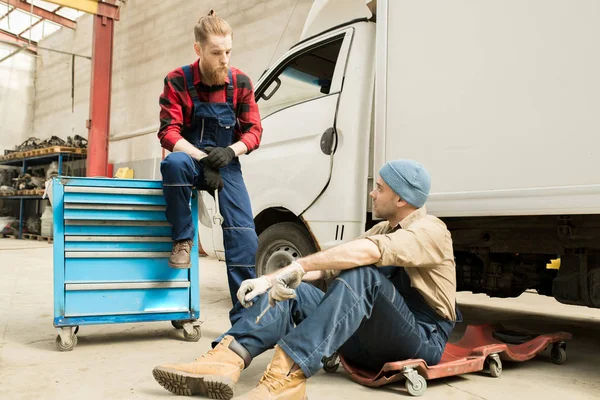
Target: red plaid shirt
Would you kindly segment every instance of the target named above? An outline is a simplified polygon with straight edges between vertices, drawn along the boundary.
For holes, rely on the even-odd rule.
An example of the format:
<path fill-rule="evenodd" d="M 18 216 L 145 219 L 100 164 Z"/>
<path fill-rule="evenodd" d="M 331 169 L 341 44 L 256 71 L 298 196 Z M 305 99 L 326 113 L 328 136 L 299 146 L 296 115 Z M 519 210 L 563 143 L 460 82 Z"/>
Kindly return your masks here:
<path fill-rule="evenodd" d="M 182 68 L 178 68 L 168 74 L 164 81 L 164 90 L 159 99 L 160 109 L 160 126 L 158 134 L 162 147 L 172 152 L 176 142 L 182 139 L 181 131 L 183 126 L 187 127 L 191 125 L 192 118 L 193 102 L 188 92 Z M 231 67 L 234 90 L 233 104 L 238 122 L 235 128 L 234 135 L 235 141 L 242 141 L 248 149 L 248 153 L 259 147 L 262 134 L 262 127 L 258 107 L 255 100 L 252 83 L 249 77 L 239 70 Z M 201 83 L 199 69 L 199 59 L 191 65 L 196 89 L 200 102 L 226 102 L 226 89 L 216 91 L 212 88 Z"/>

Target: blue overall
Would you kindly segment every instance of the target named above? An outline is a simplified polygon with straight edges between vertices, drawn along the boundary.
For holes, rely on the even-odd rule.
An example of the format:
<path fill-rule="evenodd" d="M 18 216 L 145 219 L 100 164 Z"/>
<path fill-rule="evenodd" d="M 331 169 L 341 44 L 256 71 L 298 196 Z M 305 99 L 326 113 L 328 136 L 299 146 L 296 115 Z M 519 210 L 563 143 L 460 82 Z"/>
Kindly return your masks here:
<path fill-rule="evenodd" d="M 297 298 L 279 303 L 268 311 L 257 324 L 255 319 L 268 304 L 268 293 L 259 296 L 245 313 L 239 314 L 231 329 L 213 342 L 213 348 L 226 335 L 231 335 L 255 357 L 277 344 L 300 366 L 306 376 L 310 377 L 322 368 L 322 359 L 338 351 L 350 364 L 377 372 L 387 362 L 416 358 L 424 359 L 430 366 L 440 362 L 446 344 L 456 323 L 463 319 L 457 306 L 457 321 L 449 321 L 438 315 L 426 302 L 419 292 L 410 285 L 410 279 L 404 268 L 365 266 L 344 271 L 335 280 L 325 293 L 307 283 L 302 283 L 296 290 Z"/>
<path fill-rule="evenodd" d="M 223 190 L 219 192 L 219 207 L 224 219 L 222 226 L 229 288 L 233 305 L 237 302 L 236 293 L 242 281 L 255 278 L 255 259 L 258 243 L 249 196 L 243 178 L 239 160 L 236 156 L 232 162 L 219 170 L 224 184 Z M 161 172 L 163 180 L 163 190 L 166 201 L 166 218 L 172 226 L 172 239 L 176 241 L 194 238 L 195 233 L 189 203 L 193 186 L 201 190 L 208 190 L 204 185 L 203 165 L 184 152 L 175 152 L 169 154 L 161 163 Z M 233 104 L 234 87 L 231 71 L 229 71 L 229 83 L 226 87 L 226 103 L 200 102 L 193 80 L 191 66 L 183 66 L 185 81 L 194 106 L 192 122 L 189 128 L 182 130 L 182 137 L 199 149 L 210 147 L 227 147 L 234 142 L 234 130 L 236 119 Z M 231 315 L 240 310 L 234 308 Z"/>

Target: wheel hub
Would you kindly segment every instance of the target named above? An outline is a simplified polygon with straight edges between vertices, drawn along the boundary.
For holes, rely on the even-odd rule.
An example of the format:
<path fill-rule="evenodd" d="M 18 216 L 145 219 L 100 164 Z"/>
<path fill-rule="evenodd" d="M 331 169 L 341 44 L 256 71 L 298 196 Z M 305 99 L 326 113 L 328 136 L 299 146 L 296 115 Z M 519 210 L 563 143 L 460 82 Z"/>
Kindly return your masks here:
<path fill-rule="evenodd" d="M 288 243 L 284 244 L 281 244 L 274 248 L 272 253 L 269 256 L 266 265 L 267 273 L 273 272 L 288 265 L 293 261 L 299 257 L 300 257 L 300 252 L 292 245 Z"/>

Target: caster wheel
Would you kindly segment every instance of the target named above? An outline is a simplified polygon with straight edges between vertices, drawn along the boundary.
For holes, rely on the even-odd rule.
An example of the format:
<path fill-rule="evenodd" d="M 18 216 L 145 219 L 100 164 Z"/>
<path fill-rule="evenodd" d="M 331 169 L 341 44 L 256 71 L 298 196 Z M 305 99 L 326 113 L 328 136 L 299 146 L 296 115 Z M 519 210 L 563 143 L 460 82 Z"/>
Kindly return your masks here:
<path fill-rule="evenodd" d="M 560 365 L 566 362 L 567 358 L 567 356 L 566 349 L 562 347 L 559 345 L 554 345 L 551 350 L 551 361 L 555 364 Z"/>
<path fill-rule="evenodd" d="M 170 322 L 175 329 L 183 329 L 183 322 L 181 321 L 174 320 Z"/>
<path fill-rule="evenodd" d="M 333 355 L 329 357 L 326 357 L 323 361 L 323 368 L 325 372 L 330 373 L 334 373 L 338 370 L 339 366 L 338 358 L 336 354 Z"/>
<path fill-rule="evenodd" d="M 186 341 L 193 342 L 198 342 L 201 336 L 201 331 L 199 326 L 195 326 L 193 329 L 193 333 L 188 335 L 187 331 L 183 331 L 184 338 Z"/>
<path fill-rule="evenodd" d="M 69 344 L 68 345 L 62 342 L 60 335 L 58 335 L 55 342 L 56 346 L 58 350 L 64 352 L 73 350 L 74 348 L 77 344 L 77 336 L 73 335 L 71 337 L 71 343 Z"/>
<path fill-rule="evenodd" d="M 427 383 L 425 379 L 425 378 L 420 375 L 416 375 L 415 380 L 417 382 L 413 383 L 407 379 L 405 383 L 405 386 L 409 394 L 413 396 L 421 396 L 425 391 L 427 387 Z"/>
<path fill-rule="evenodd" d="M 502 363 L 498 360 L 494 359 L 490 359 L 488 363 L 491 376 L 496 378 L 500 376 L 502 372 Z"/>

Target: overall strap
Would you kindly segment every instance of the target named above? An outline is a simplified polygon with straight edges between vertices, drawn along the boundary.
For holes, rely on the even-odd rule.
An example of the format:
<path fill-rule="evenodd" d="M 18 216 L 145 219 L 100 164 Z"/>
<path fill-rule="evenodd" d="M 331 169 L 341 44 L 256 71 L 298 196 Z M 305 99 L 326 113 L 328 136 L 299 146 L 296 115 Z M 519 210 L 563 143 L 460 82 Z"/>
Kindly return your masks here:
<path fill-rule="evenodd" d="M 458 323 L 463 322 L 463 317 L 462 313 L 459 308 L 457 302 L 455 302 L 455 308 L 456 316 L 456 320 L 452 322 Z"/>
<path fill-rule="evenodd" d="M 194 104 L 199 101 L 198 94 L 196 89 L 194 85 L 193 77 L 193 73 L 190 65 L 186 65 L 182 67 L 182 69 L 184 73 L 187 89 L 189 93 Z"/>
<path fill-rule="evenodd" d="M 229 69 L 228 72 L 229 84 L 227 85 L 226 92 L 226 100 L 232 109 L 233 110 L 234 87 L 233 83 L 233 79 L 231 69 Z"/>

